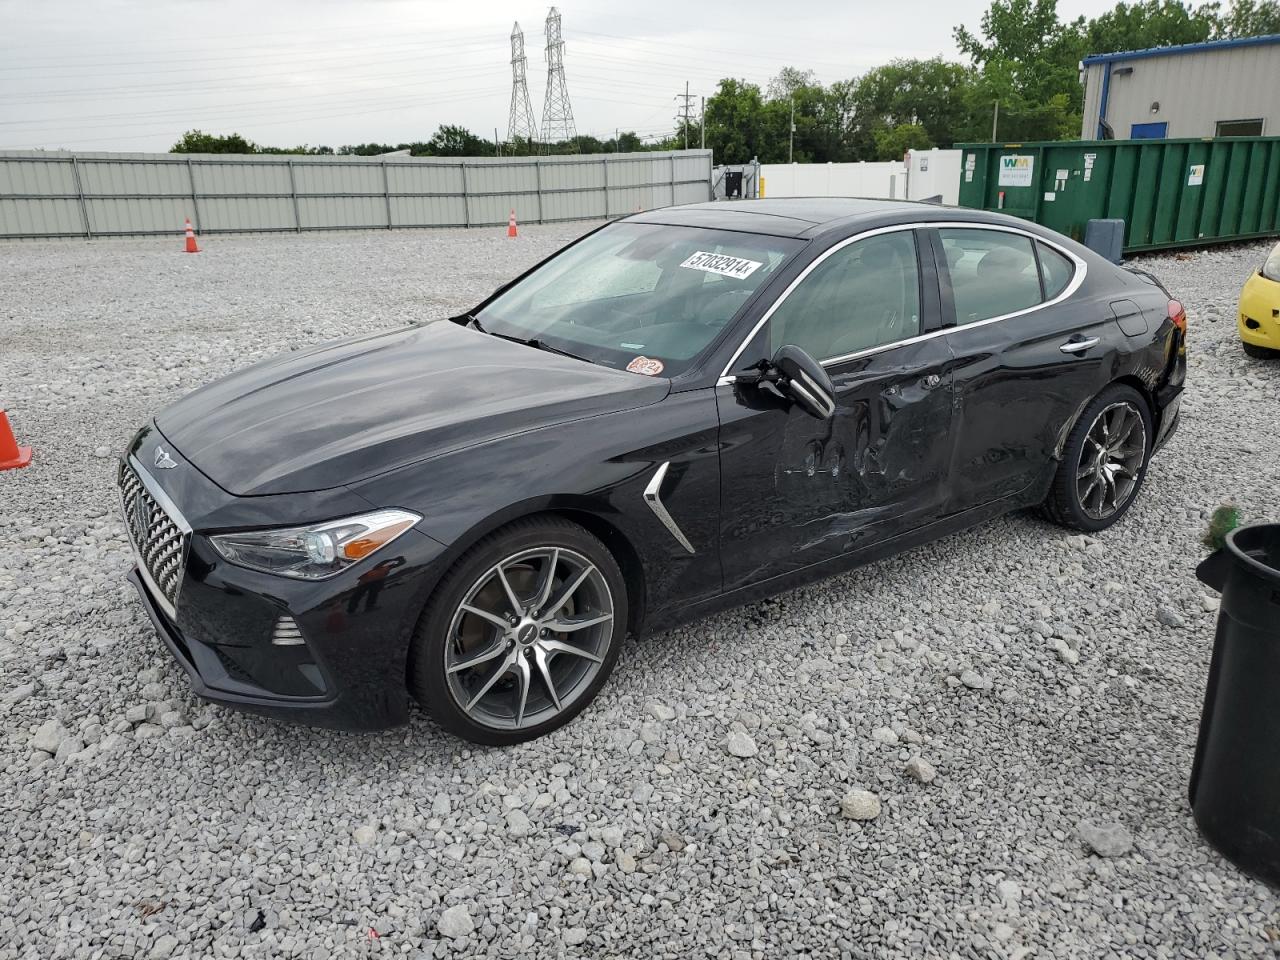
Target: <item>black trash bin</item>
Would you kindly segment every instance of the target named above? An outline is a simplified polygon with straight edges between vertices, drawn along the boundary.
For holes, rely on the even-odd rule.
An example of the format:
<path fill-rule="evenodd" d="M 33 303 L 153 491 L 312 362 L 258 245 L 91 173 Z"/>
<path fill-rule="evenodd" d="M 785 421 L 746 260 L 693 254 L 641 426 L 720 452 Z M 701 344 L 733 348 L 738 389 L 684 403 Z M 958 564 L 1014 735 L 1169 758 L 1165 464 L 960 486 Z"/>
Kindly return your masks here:
<path fill-rule="evenodd" d="M 1195 571 L 1199 580 L 1222 594 L 1214 646 L 1189 792 L 1194 817 L 1203 835 L 1224 855 L 1242 869 L 1272 885 L 1280 885 L 1280 524 L 1259 524 L 1235 529 L 1227 535 L 1225 546 L 1204 560 Z"/>

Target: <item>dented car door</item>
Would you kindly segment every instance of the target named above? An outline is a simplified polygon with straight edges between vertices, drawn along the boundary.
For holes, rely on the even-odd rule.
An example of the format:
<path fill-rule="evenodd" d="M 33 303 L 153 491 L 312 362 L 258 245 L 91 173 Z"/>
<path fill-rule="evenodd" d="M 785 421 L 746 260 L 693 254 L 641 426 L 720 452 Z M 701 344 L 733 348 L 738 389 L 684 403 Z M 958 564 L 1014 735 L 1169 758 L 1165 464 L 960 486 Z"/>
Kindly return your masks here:
<path fill-rule="evenodd" d="M 831 265 L 838 282 L 816 273 L 798 283 L 796 294 L 812 281 L 814 293 L 792 299 L 787 316 L 772 314 L 767 323 L 782 325 L 748 349 L 764 354 L 783 342 L 794 342 L 817 357 L 840 346 L 842 334 L 815 330 L 804 318 L 815 315 L 840 322 L 866 323 L 870 301 L 880 343 L 822 359 L 835 389 L 836 411 L 831 419 L 819 420 L 769 387 L 723 381 L 717 388 L 720 421 L 722 558 L 726 591 L 766 580 L 888 540 L 940 515 L 946 502 L 946 479 L 952 453 L 952 355 L 945 336 L 925 336 L 940 325 L 935 275 L 927 267 L 918 278 L 911 231 L 902 231 L 891 241 L 865 251 L 857 262 Z M 863 272 L 890 285 L 887 300 L 868 291 Z M 903 297 L 895 284 L 895 270 L 917 286 Z M 902 316 L 886 324 L 879 320 L 886 310 Z"/>

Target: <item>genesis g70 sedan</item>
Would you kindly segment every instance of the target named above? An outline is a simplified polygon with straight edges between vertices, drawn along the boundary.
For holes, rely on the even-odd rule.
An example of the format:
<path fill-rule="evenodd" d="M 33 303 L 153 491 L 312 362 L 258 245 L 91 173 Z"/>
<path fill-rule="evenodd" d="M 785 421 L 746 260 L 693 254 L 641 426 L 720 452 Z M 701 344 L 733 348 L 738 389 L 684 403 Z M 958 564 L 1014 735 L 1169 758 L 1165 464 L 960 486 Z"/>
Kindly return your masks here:
<path fill-rule="evenodd" d="M 605 683 L 627 633 L 641 635 L 849 569 L 1018 508 L 1037 507 L 1054 522 L 1094 532 L 1120 520 L 1140 492 L 1150 457 L 1175 431 L 1185 372 L 1186 313 L 1155 278 L 1114 265 L 1055 232 L 1001 214 L 895 201 L 794 199 L 694 205 L 639 214 L 587 233 L 460 316 L 347 339 L 267 359 L 181 398 L 140 429 L 118 467 L 123 511 L 138 563 L 132 577 L 159 633 L 203 698 L 272 716 L 345 729 L 373 729 L 406 722 L 411 697 L 449 732 L 490 745 L 528 740 L 564 724 L 585 707 Z"/>

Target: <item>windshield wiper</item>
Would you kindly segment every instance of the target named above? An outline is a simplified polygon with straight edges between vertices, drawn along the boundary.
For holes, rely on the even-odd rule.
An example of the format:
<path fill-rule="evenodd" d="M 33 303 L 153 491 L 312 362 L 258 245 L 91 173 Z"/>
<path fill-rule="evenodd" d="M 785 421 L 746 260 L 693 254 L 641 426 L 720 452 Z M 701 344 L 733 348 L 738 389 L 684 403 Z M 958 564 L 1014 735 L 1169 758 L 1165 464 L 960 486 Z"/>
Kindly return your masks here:
<path fill-rule="evenodd" d="M 512 342 L 579 360 L 584 359 L 577 355 L 553 346 L 545 341 L 535 337 L 531 338 L 524 338 L 512 335 L 499 333 L 486 329 L 474 315 L 467 314 L 468 325 L 479 332 Z"/>
<path fill-rule="evenodd" d="M 584 359 L 577 355 L 551 345 L 544 340 L 536 338 L 532 338 L 525 340 L 516 340 L 516 342 L 521 342 L 536 349 L 542 350 L 579 360 Z"/>

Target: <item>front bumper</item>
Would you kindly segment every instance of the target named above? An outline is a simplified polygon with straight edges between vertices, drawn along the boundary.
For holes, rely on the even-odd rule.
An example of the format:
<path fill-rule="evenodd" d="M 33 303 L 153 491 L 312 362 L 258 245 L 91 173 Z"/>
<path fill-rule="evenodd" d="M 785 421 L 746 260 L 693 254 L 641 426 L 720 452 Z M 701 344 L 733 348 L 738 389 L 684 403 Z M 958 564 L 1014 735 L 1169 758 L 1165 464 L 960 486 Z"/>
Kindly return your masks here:
<path fill-rule="evenodd" d="M 1256 273 L 1245 284 L 1241 293 L 1238 315 L 1238 332 L 1243 341 L 1252 345 L 1280 351 L 1280 284 Z"/>
<path fill-rule="evenodd" d="M 409 531 L 391 546 L 325 581 L 299 581 L 245 569 L 224 561 L 200 531 L 292 524 L 302 520 L 367 511 L 368 504 L 347 492 L 241 499 L 225 493 L 172 450 L 180 468 L 148 471 L 136 455 L 129 462 L 188 532 L 176 588 L 151 550 L 139 551 L 136 518 L 129 530 L 138 564 L 129 575 L 158 634 L 201 698 L 277 719 L 344 730 L 374 730 L 407 723 L 409 706 L 405 679 L 409 644 L 421 610 L 436 579 L 445 547 L 416 530 Z"/>
<path fill-rule="evenodd" d="M 173 657 L 188 676 L 193 692 L 203 699 L 236 709 L 276 719 L 341 730 L 377 730 L 406 723 L 408 712 L 402 684 L 396 697 L 394 686 L 378 695 L 373 691 L 334 690 L 332 696 L 304 697 L 278 696 L 263 688 L 236 678 L 219 655 L 215 646 L 187 639 L 157 601 L 156 596 L 135 567 L 127 577 L 137 591 L 157 633 Z"/>

